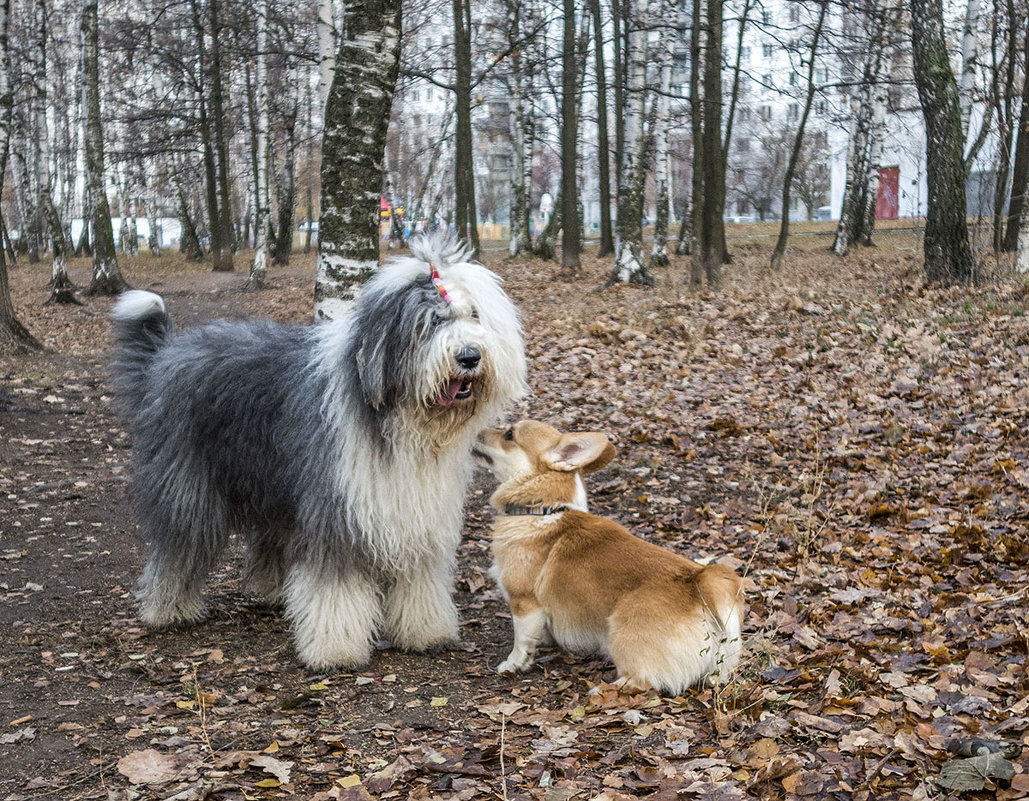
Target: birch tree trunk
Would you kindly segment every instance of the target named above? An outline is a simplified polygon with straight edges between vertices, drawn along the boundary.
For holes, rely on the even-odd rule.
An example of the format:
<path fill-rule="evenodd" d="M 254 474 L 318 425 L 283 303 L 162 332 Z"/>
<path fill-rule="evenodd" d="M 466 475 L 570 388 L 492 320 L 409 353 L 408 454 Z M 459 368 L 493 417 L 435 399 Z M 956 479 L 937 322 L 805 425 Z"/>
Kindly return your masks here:
<path fill-rule="evenodd" d="M 654 129 L 655 164 L 656 215 L 653 241 L 649 267 L 663 267 L 669 264 L 667 247 L 668 235 L 670 188 L 669 183 L 670 92 L 672 64 L 672 34 L 674 29 L 670 23 L 672 9 L 666 0 L 661 0 L 657 6 L 659 19 L 667 20 L 660 33 L 658 58 L 659 68 L 659 93 L 655 100 L 656 110 Z"/>
<path fill-rule="evenodd" d="M 723 22 L 723 0 L 707 0 L 706 46 L 704 55 L 703 144 L 705 157 L 703 165 L 703 186 L 704 198 L 701 235 L 701 254 L 705 277 L 709 286 L 716 288 L 721 285 L 721 267 L 726 257 L 724 219 L 725 187 L 725 163 L 722 135 L 722 99 L 721 76 Z"/>
<path fill-rule="evenodd" d="M 1025 213 L 1027 195 L 1029 195 L 1029 32 L 1026 32 L 1024 42 L 1024 59 L 1025 69 L 1016 143 L 1014 148 L 1015 156 L 1012 174 L 1012 187 L 1003 245 L 1003 250 L 1007 252 L 1015 251 L 1020 245 L 1020 231 L 1025 229 L 1025 220 L 1029 215 Z"/>
<path fill-rule="evenodd" d="M 285 266 L 290 263 L 293 245 L 294 219 L 297 193 L 295 160 L 296 144 L 296 126 L 299 110 L 299 102 L 291 108 L 284 121 L 284 161 L 280 180 L 278 198 L 278 235 L 276 239 L 274 254 L 274 264 Z"/>
<path fill-rule="evenodd" d="M 532 67 L 527 45 L 521 42 L 523 11 L 530 20 L 532 4 L 513 0 L 508 5 L 508 44 L 511 49 L 511 135 L 513 154 L 513 165 L 511 187 L 511 227 L 509 251 L 511 257 L 531 250 L 531 197 L 534 132 L 534 116 L 532 100 L 533 84 Z"/>
<path fill-rule="evenodd" d="M 880 172 L 886 113 L 886 88 L 877 84 L 873 89 L 872 113 L 868 146 L 868 154 L 865 172 L 864 187 L 862 198 L 863 203 L 859 209 L 860 219 L 857 229 L 857 240 L 862 245 L 868 247 L 873 246 L 873 235 L 880 180 Z"/>
<path fill-rule="evenodd" d="M 870 221 L 865 216 L 870 193 L 869 180 L 878 181 L 878 164 L 870 164 L 874 150 L 877 154 L 883 133 L 881 124 L 877 125 L 876 104 L 881 95 L 881 76 L 885 55 L 886 29 L 892 19 L 891 0 L 872 0 L 865 14 L 867 33 L 864 40 L 867 44 L 860 87 L 851 102 L 851 126 L 849 140 L 844 193 L 835 239 L 830 249 L 838 256 L 845 256 L 853 244 L 861 242 L 871 243 L 872 229 L 865 229 L 866 222 L 874 225 L 874 212 Z M 874 210 L 875 198 L 873 194 L 871 202 Z"/>
<path fill-rule="evenodd" d="M 561 264 L 562 272 L 576 272 L 580 265 L 580 232 L 578 203 L 577 158 L 578 147 L 577 96 L 578 92 L 577 69 L 576 5 L 575 0 L 563 0 L 563 43 L 561 116 L 562 120 L 561 137 L 561 194 L 563 225 L 562 230 L 562 253 Z"/>
<path fill-rule="evenodd" d="M 335 69 L 335 60 L 338 35 L 335 25 L 335 13 L 333 0 L 317 0 L 318 4 L 317 29 L 319 78 L 318 82 L 320 102 L 323 112 L 327 101 Z"/>
<path fill-rule="evenodd" d="M 184 186 L 179 166 L 168 156 L 165 161 L 164 168 L 175 190 L 178 216 L 181 228 L 180 251 L 185 257 L 187 261 L 198 262 L 203 259 L 203 250 L 200 244 L 196 229 L 196 224 L 190 211 L 188 195 Z"/>
<path fill-rule="evenodd" d="M 689 103 L 692 146 L 691 187 L 690 195 L 689 224 L 684 221 L 680 235 L 685 244 L 685 250 L 691 255 L 689 285 L 696 290 L 703 285 L 703 268 L 700 244 L 700 231 L 702 224 L 704 199 L 703 190 L 703 167 L 704 159 L 703 124 L 704 110 L 701 95 L 700 75 L 702 71 L 702 51 L 700 37 L 702 15 L 700 2 L 693 2 L 691 16 L 689 56 L 690 60 L 690 96 Z"/>
<path fill-rule="evenodd" d="M 9 29 L 11 0 L 0 0 L 0 188 L 4 185 L 11 138 L 13 97 L 11 70 Z M 6 250 L 0 242 L 0 352 L 41 348 L 40 344 L 16 317 L 12 302 L 7 271 Z M 0 227 L 2 227 L 2 210 L 0 210 Z"/>
<path fill-rule="evenodd" d="M 471 78 L 471 25 L 470 0 L 453 0 L 456 129 L 455 134 L 455 222 L 458 233 L 476 252 L 479 248 L 471 121 L 471 103 L 472 99 Z"/>
<path fill-rule="evenodd" d="M 927 164 L 928 206 L 924 243 L 925 272 L 929 281 L 948 284 L 971 282 L 975 276 L 967 225 L 965 190 L 966 174 L 958 89 L 950 64 L 945 40 L 941 0 L 911 0 L 913 49 L 915 78 L 927 130 Z"/>
<path fill-rule="evenodd" d="M 234 237 L 232 221 L 229 161 L 229 140 L 225 99 L 226 91 L 226 79 L 223 52 L 223 30 L 222 5 L 226 0 L 207 0 L 209 11 L 211 45 L 210 52 L 211 60 L 208 78 L 210 82 L 210 112 L 213 119 L 214 145 L 217 173 L 218 201 L 218 227 L 221 235 L 216 250 L 212 236 L 213 267 L 215 271 L 233 271 L 233 249 Z"/>
<path fill-rule="evenodd" d="M 781 269 L 789 234 L 791 193 L 797 166 L 801 153 L 806 126 L 816 90 L 815 73 L 815 66 L 818 55 L 818 50 L 828 7 L 828 0 L 819 0 L 819 15 L 812 34 L 812 40 L 808 58 L 807 87 L 804 104 L 785 172 L 782 195 L 782 218 L 778 237 L 770 261 L 771 270 Z"/>
<path fill-rule="evenodd" d="M 1018 239 L 1018 247 L 1015 268 L 1018 273 L 1023 274 L 1029 273 L 1029 214 L 1022 213 L 1021 222 Z"/>
<path fill-rule="evenodd" d="M 270 216 L 270 202 L 268 172 L 269 107 L 267 58 L 268 0 L 258 0 L 256 7 L 257 23 L 255 79 L 256 126 L 254 131 L 255 147 L 255 253 L 247 284 L 247 289 L 254 290 L 265 288 L 270 249 L 268 239 Z"/>
<path fill-rule="evenodd" d="M 962 42 L 962 68 L 960 86 L 960 94 L 961 128 L 963 135 L 967 138 L 976 77 L 978 46 L 978 23 L 982 0 L 967 0 L 966 10 L 964 20 Z"/>
<path fill-rule="evenodd" d="M 598 156 L 598 174 L 600 201 L 600 242 L 597 257 L 606 257 L 614 252 L 614 245 L 611 215 L 610 148 L 608 127 L 607 82 L 604 53 L 603 24 L 600 0 L 590 0 L 594 29 L 594 50 L 596 69 L 597 102 Z"/>
<path fill-rule="evenodd" d="M 401 0 L 357 0 L 347 5 L 343 36 L 326 107 L 321 174 L 322 198 L 315 300 L 316 319 L 335 319 L 351 305 L 360 285 L 379 263 L 379 200 L 384 178 L 383 163 L 388 120 L 399 67 L 401 35 Z"/>
<path fill-rule="evenodd" d="M 650 286 L 653 282 L 643 258 L 642 219 L 642 201 L 646 176 L 644 126 L 648 28 L 648 0 L 625 0 L 630 10 L 624 21 L 629 28 L 625 96 L 624 148 L 618 192 L 615 251 L 615 264 L 608 283 L 633 282 Z"/>
<path fill-rule="evenodd" d="M 86 174 L 91 203 L 91 222 L 93 230 L 93 266 L 91 282 L 84 294 L 88 296 L 114 296 L 129 288 L 120 271 L 115 250 L 115 244 L 109 204 L 104 184 L 104 160 L 99 81 L 99 28 L 97 0 L 84 0 L 82 8 L 81 29 L 83 45 L 83 63 L 85 83 L 86 128 L 85 141 Z"/>
<path fill-rule="evenodd" d="M 47 44 L 50 38 L 48 12 L 45 0 L 38 0 L 39 18 L 38 61 L 34 77 L 35 90 L 32 94 L 31 114 L 35 120 L 33 128 L 38 138 L 38 145 L 35 154 L 37 160 L 34 166 L 38 196 L 38 207 L 45 221 L 50 242 L 52 259 L 51 278 L 49 285 L 51 292 L 46 304 L 80 303 L 74 295 L 75 288 L 68 275 L 66 261 L 68 249 L 65 233 L 51 189 L 55 177 L 51 172 L 50 137 L 46 114 L 48 107 Z"/>

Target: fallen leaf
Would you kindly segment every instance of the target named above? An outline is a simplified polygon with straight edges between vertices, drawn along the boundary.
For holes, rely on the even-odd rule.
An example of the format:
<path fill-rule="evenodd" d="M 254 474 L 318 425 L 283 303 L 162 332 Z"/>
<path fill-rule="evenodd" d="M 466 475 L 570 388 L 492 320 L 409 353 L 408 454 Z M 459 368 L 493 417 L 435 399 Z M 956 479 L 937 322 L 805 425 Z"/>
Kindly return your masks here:
<path fill-rule="evenodd" d="M 127 754 L 118 761 L 117 768 L 120 773 L 128 778 L 130 784 L 164 784 L 174 779 L 178 771 L 177 759 L 172 755 L 163 754 L 153 749 L 147 749 Z"/>

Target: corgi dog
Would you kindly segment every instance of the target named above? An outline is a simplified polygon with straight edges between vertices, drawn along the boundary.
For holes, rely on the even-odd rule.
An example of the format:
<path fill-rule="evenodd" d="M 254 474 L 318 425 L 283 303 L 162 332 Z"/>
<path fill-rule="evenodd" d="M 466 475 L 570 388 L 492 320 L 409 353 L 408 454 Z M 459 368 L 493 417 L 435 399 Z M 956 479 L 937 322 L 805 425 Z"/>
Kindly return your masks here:
<path fill-rule="evenodd" d="M 742 582 L 732 569 L 718 563 L 705 566 L 636 537 L 617 523 L 588 513 L 583 474 L 601 469 L 615 457 L 615 448 L 601 432 L 564 433 L 542 422 L 524 420 L 505 430 L 485 430 L 472 450 L 476 460 L 501 482 L 490 501 L 497 513 L 492 540 L 493 573 L 510 605 L 514 629 L 514 648 L 497 669 L 500 673 L 527 671 L 532 665 L 537 646 L 551 640 L 571 652 L 606 654 L 613 660 L 620 682 L 627 690 L 656 689 L 675 696 L 701 681 L 721 682 L 731 673 L 740 658 L 743 609 Z"/>

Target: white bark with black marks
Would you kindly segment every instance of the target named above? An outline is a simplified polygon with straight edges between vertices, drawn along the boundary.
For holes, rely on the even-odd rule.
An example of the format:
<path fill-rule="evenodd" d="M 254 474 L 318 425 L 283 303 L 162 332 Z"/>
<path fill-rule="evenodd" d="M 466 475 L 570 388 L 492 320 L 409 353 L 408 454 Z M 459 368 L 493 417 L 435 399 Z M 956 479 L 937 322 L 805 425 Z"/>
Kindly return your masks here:
<path fill-rule="evenodd" d="M 961 130 L 967 139 L 971 109 L 974 98 L 975 81 L 978 62 L 978 24 L 982 0 L 967 0 L 963 29 L 962 44 L 962 67 L 960 87 Z"/>
<path fill-rule="evenodd" d="M 268 23 L 268 0 L 258 0 L 256 5 L 257 23 L 255 81 L 256 124 L 254 133 L 255 147 L 255 191 L 255 253 L 247 285 L 248 289 L 260 289 L 265 286 L 270 252 L 268 237 L 270 214 L 270 199 L 268 173 L 269 106 L 267 57 Z M 290 236 L 292 232 L 286 230 L 285 235 Z"/>
<path fill-rule="evenodd" d="M 644 155 L 644 131 L 649 10 L 648 0 L 627 0 L 629 11 L 627 22 L 629 28 L 625 96 L 625 115 L 623 153 L 618 191 L 615 254 L 615 265 L 609 279 L 609 283 L 624 282 L 650 283 L 651 279 L 643 258 L 642 205 L 646 171 Z"/>
<path fill-rule="evenodd" d="M 379 202 L 384 176 L 383 164 L 387 125 L 399 66 L 401 35 L 401 0 L 356 0 L 347 5 L 343 38 L 326 107 L 321 174 L 322 196 L 314 315 L 320 320 L 338 318 L 351 306 L 360 286 L 379 263 Z"/>
<path fill-rule="evenodd" d="M 662 26 L 658 45 L 659 91 L 655 101 L 657 105 L 654 125 L 655 159 L 656 218 L 650 262 L 650 267 L 662 267 L 669 265 L 668 248 L 668 234 L 670 191 L 669 151 L 670 147 L 670 91 L 673 54 L 672 50 L 674 27 L 667 23 Z M 668 21 L 672 16 L 672 6 L 665 0 L 660 0 L 657 6 L 659 19 Z"/>
<path fill-rule="evenodd" d="M 85 123 L 85 153 L 87 188 L 91 199 L 91 220 L 93 232 L 93 265 L 92 278 L 85 295 L 117 295 L 128 287 L 121 274 L 117 259 L 109 204 L 104 183 L 104 159 L 102 123 L 100 105 L 99 44 L 98 0 L 83 0 L 81 27 L 83 48 Z"/>

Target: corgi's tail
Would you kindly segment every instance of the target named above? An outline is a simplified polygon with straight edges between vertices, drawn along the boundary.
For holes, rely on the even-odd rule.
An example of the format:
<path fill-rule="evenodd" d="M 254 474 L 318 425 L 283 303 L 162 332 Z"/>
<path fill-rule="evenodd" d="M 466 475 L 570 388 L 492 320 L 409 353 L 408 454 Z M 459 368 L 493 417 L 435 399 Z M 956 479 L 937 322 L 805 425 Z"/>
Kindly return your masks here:
<path fill-rule="evenodd" d="M 742 582 L 733 570 L 719 563 L 705 566 L 698 574 L 696 579 L 708 621 L 715 668 L 709 679 L 714 683 L 719 683 L 727 679 L 737 666 L 742 648 L 742 625 L 744 608 Z"/>

